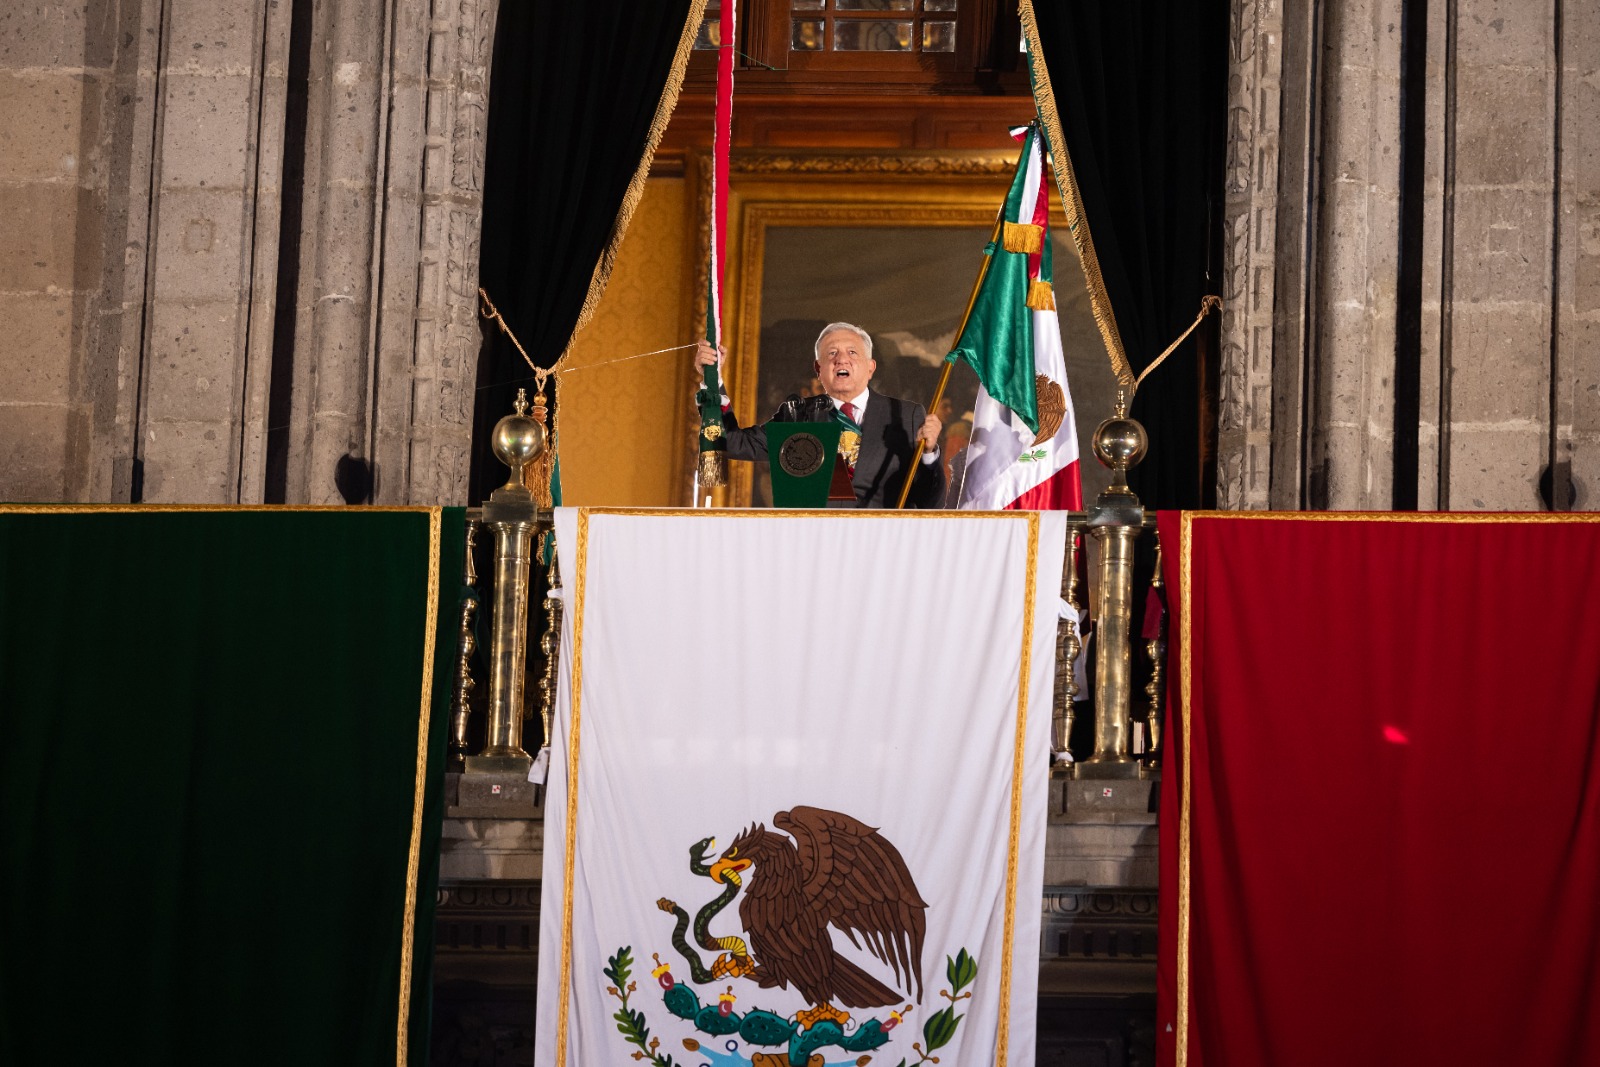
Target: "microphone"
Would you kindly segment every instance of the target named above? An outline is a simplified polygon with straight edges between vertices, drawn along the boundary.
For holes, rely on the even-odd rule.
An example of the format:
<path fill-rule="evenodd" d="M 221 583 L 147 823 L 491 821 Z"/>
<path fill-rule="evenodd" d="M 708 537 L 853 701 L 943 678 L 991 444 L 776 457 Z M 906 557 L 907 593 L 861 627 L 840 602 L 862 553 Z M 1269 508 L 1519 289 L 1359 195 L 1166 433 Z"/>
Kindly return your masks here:
<path fill-rule="evenodd" d="M 800 418 L 799 409 L 801 398 L 797 393 L 791 393 L 780 406 L 775 421 L 792 422 L 805 421 Z"/>
<path fill-rule="evenodd" d="M 803 400 L 802 405 L 802 413 L 805 421 L 814 422 L 831 422 L 833 418 L 833 404 L 825 394 L 818 394 Z"/>

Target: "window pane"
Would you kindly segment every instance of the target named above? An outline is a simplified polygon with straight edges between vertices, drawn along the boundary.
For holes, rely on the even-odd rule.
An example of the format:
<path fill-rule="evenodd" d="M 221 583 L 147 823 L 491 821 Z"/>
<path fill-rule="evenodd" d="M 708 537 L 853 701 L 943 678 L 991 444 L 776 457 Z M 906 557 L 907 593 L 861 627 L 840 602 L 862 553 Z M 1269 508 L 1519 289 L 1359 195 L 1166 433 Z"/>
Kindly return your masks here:
<path fill-rule="evenodd" d="M 824 21 L 794 20 L 792 24 L 792 51 L 821 51 L 824 47 Z"/>
<path fill-rule="evenodd" d="M 708 16 L 701 24 L 693 48 L 698 49 L 717 49 L 720 45 L 720 20 Z"/>
<path fill-rule="evenodd" d="M 834 22 L 835 49 L 839 51 L 911 51 L 913 46 L 913 36 L 912 23 L 908 21 L 850 20 L 839 19 Z"/>
<path fill-rule="evenodd" d="M 791 5 L 791 9 L 795 11 L 804 11 L 823 10 L 825 6 L 824 0 L 792 0 Z"/>
<path fill-rule="evenodd" d="M 957 10 L 957 4 L 956 0 L 924 0 L 923 9 L 927 12 L 953 12 Z"/>
<path fill-rule="evenodd" d="M 930 21 L 923 24 L 922 51 L 927 52 L 953 52 L 955 48 L 955 22 L 936 22 Z"/>
<path fill-rule="evenodd" d="M 846 11 L 909 11 L 915 9 L 915 0 L 835 0 L 834 6 L 835 10 Z"/>

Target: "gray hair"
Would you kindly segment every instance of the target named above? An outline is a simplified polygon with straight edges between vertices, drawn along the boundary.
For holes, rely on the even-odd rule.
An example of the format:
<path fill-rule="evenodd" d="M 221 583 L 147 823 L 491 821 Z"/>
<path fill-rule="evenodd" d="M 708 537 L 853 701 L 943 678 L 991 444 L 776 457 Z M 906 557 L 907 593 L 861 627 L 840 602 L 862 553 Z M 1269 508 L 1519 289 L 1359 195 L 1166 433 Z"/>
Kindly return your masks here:
<path fill-rule="evenodd" d="M 859 336 L 865 347 L 865 356 L 869 359 L 873 359 L 873 343 L 869 334 L 863 329 L 853 324 L 844 322 L 833 322 L 823 328 L 814 344 L 814 357 L 820 363 L 820 348 L 822 340 L 831 333 L 837 331 L 847 331 Z"/>

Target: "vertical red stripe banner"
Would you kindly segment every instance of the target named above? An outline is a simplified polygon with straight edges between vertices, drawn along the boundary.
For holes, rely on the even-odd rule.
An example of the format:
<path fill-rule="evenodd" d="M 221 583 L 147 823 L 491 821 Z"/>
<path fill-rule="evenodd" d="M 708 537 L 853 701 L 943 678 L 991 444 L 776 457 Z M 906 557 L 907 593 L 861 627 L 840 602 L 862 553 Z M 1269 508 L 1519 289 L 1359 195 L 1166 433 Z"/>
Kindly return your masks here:
<path fill-rule="evenodd" d="M 736 0 L 723 0 L 720 12 L 715 121 L 713 140 L 713 208 L 712 261 L 710 275 L 711 296 L 708 306 L 708 333 L 715 344 L 722 344 L 723 279 L 725 275 L 731 121 L 736 35 Z"/>
<path fill-rule="evenodd" d="M 1167 514 L 1160 517 L 1173 615 L 1169 739 L 1161 823 L 1162 885 L 1158 1063 L 1180 1067 L 1376 1067 L 1426 1064 L 1560 1067 L 1600 1061 L 1600 516 Z"/>

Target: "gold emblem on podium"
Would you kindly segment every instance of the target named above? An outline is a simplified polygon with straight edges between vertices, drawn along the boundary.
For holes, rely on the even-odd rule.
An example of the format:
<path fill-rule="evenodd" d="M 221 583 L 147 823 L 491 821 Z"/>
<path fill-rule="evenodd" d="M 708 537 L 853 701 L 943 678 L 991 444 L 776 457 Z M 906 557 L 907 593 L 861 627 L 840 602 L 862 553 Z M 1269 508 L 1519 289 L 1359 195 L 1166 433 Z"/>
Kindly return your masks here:
<path fill-rule="evenodd" d="M 791 477 L 803 478 L 817 471 L 822 464 L 825 454 L 821 440 L 816 435 L 806 432 L 792 434 L 780 447 L 778 456 L 780 468 Z"/>

